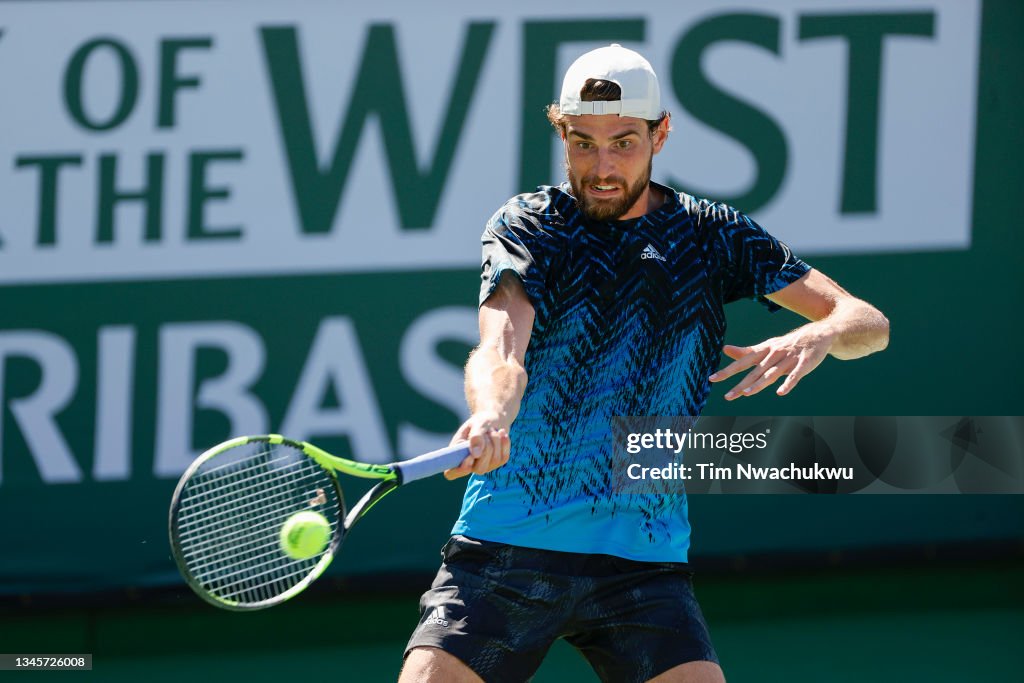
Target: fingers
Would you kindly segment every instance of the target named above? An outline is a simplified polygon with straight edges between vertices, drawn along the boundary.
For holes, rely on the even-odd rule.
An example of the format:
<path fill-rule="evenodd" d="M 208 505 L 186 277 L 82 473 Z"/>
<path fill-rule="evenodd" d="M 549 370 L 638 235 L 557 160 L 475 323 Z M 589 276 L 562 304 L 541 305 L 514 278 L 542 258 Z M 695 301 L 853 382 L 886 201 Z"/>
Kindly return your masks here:
<path fill-rule="evenodd" d="M 792 372 L 790 372 L 786 379 L 776 392 L 778 396 L 783 396 L 787 394 L 793 389 L 803 376 L 805 376 L 814 367 L 809 363 L 798 363 Z"/>
<path fill-rule="evenodd" d="M 466 420 L 455 433 L 450 441 L 449 445 L 454 445 L 459 442 L 468 441 L 470 432 L 472 427 L 472 420 Z"/>
<path fill-rule="evenodd" d="M 470 453 L 457 468 L 448 469 L 444 474 L 447 479 L 452 480 L 473 473 L 482 475 L 507 463 L 510 456 L 510 439 L 507 429 L 494 430 L 487 428 L 478 428 L 470 431 L 468 435 Z"/>
<path fill-rule="evenodd" d="M 466 476 L 472 472 L 472 464 L 474 460 L 472 456 L 468 456 L 458 467 L 445 470 L 443 474 L 446 479 L 451 480 Z"/>
<path fill-rule="evenodd" d="M 733 376 L 762 362 L 769 353 L 768 347 L 755 351 L 756 347 L 738 347 L 727 345 L 723 347 L 723 352 L 731 358 L 735 358 L 734 362 L 728 365 L 710 376 L 709 381 L 718 382 Z"/>
<path fill-rule="evenodd" d="M 488 446 L 484 451 L 482 455 L 478 457 L 472 469 L 474 473 L 482 475 L 506 463 L 508 459 L 506 446 L 509 442 L 509 438 L 505 429 L 493 430 L 484 437 Z"/>
<path fill-rule="evenodd" d="M 753 347 L 741 347 L 727 344 L 723 346 L 722 350 L 726 355 L 735 360 L 753 351 Z"/>
<path fill-rule="evenodd" d="M 472 466 L 475 459 L 471 450 L 470 454 L 464 458 L 458 467 L 446 470 L 443 474 L 446 479 L 451 480 L 465 476 L 472 472 Z M 453 436 L 448 445 L 454 445 L 459 442 L 469 441 L 472 424 L 471 419 L 463 423 Z"/>
<path fill-rule="evenodd" d="M 816 368 L 829 352 L 833 338 L 810 323 L 785 335 L 766 340 L 754 346 L 744 347 L 725 345 L 722 351 L 734 361 L 708 378 L 712 382 L 719 382 L 746 370 L 751 370 L 740 382 L 725 394 L 725 398 L 730 401 L 742 396 L 753 396 L 785 376 L 785 380 L 776 392 L 780 397 L 788 394 L 804 376 Z"/>
<path fill-rule="evenodd" d="M 490 445 L 490 441 L 488 435 L 488 430 L 478 427 L 470 431 L 468 440 L 470 449 L 470 454 L 474 459 L 479 460 L 486 452 Z"/>
<path fill-rule="evenodd" d="M 795 366 L 796 360 L 792 358 L 782 349 L 776 349 L 768 352 L 756 366 L 748 373 L 746 377 L 726 394 L 725 399 L 731 400 L 741 395 L 753 395 Z"/>
<path fill-rule="evenodd" d="M 740 396 L 751 396 L 759 392 L 776 381 L 786 373 L 786 365 L 791 365 L 791 363 L 775 365 L 767 368 L 758 368 L 748 374 L 746 378 L 739 384 L 725 395 L 726 400 L 733 400 Z"/>
<path fill-rule="evenodd" d="M 803 355 L 796 358 L 782 354 L 772 354 L 761 366 L 752 371 L 735 387 L 725 394 L 725 398 L 730 401 L 743 396 L 751 396 L 758 393 L 778 380 L 781 376 L 786 376 L 785 380 L 775 393 L 780 396 L 785 396 L 792 390 L 801 379 L 815 368 L 820 363 L 820 359 Z"/>
<path fill-rule="evenodd" d="M 478 435 L 480 440 L 480 446 L 479 451 L 473 450 L 471 440 L 471 453 L 476 453 L 476 458 L 472 467 L 472 472 L 479 474 L 483 474 L 489 471 L 492 458 L 494 454 L 494 432 L 488 430 Z"/>

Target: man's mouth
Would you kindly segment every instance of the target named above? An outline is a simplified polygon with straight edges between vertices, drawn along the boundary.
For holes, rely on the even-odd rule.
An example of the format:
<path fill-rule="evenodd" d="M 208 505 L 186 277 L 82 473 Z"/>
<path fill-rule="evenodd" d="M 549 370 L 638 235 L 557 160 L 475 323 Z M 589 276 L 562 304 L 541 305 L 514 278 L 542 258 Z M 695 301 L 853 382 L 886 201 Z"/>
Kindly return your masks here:
<path fill-rule="evenodd" d="M 610 194 L 616 192 L 619 188 L 614 185 L 592 184 L 589 186 L 592 193 L 599 195 L 605 195 Z"/>

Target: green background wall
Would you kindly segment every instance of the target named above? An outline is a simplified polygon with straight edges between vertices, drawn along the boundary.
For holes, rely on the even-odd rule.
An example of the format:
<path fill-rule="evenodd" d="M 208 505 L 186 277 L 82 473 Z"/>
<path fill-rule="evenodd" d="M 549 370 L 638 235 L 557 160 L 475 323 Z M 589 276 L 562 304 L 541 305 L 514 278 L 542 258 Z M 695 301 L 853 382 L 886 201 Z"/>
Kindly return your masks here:
<path fill-rule="evenodd" d="M 179 585 L 166 544 L 166 508 L 174 482 L 151 476 L 152 456 L 136 452 L 132 465 L 139 474 L 126 482 L 43 487 L 29 460 L 10 456 L 25 447 L 5 410 L 3 481 L 0 495 L 0 591 L 8 595 L 0 619 L 0 651 L 94 651 L 98 678 L 175 680 L 204 670 L 270 680 L 297 669 L 346 681 L 391 680 L 403 640 L 415 620 L 415 597 L 425 586 L 458 505 L 462 486 L 434 480 L 403 491 L 365 520 L 346 546 L 344 557 L 322 589 L 281 608 L 252 616 L 214 613 Z M 1024 498 L 1017 496 L 701 496 L 691 500 L 696 567 L 707 567 L 697 586 L 731 680 L 1012 680 L 1024 667 L 1018 644 L 1024 631 L 1021 555 L 1024 550 Z M 1024 411 L 1020 308 L 1024 298 L 1024 234 L 1017 214 L 1024 177 L 1024 5 L 1014 0 L 986 0 L 983 5 L 972 241 L 967 251 L 809 257 L 814 265 L 881 309 L 893 323 L 889 350 L 856 363 L 827 361 L 785 400 L 765 394 L 729 406 L 716 393 L 707 414 L 1021 415 Z M 474 306 L 477 276 L 471 271 L 0 287 L 4 329 L 48 329 L 69 340 L 82 360 L 81 393 L 58 418 L 66 431 L 90 442 L 96 332 L 101 325 L 134 324 L 138 337 L 134 440 L 150 444 L 154 437 L 155 343 L 158 325 L 177 320 L 222 319 L 225 313 L 259 331 L 267 346 L 268 367 L 259 388 L 274 422 L 280 419 L 307 347 L 322 317 L 343 315 L 353 320 L 394 443 L 401 419 L 440 431 L 457 427 L 458 416 L 410 391 L 397 369 L 399 335 L 421 310 L 443 306 Z M 796 324 L 784 311 L 769 317 L 757 305 L 742 303 L 730 307 L 728 340 L 752 343 Z M 587 671 L 575 655 L 559 645 L 537 680 L 576 680 Z M 4 372 L 6 398 L 31 392 L 39 377 L 32 364 L 11 361 Z M 220 438 L 218 415 L 199 413 L 194 447 Z M 469 346 L 452 341 L 439 350 L 455 364 Z M 223 361 L 214 354 L 199 361 L 213 375 Z M 387 585 L 387 598 L 366 598 L 368 589 Z M 98 309 L 81 303 L 95 300 L 115 303 Z M 388 301 L 388 318 L 378 317 L 380 301 Z M 344 450 L 342 439 L 323 445 Z"/>

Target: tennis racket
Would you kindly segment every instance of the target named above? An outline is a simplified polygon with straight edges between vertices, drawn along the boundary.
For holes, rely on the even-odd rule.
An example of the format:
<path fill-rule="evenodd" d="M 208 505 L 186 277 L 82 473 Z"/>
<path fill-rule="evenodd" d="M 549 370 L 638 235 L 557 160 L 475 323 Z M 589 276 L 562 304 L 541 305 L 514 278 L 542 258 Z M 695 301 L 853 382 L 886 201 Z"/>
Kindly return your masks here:
<path fill-rule="evenodd" d="M 169 516 L 170 543 L 175 561 L 190 587 L 202 598 L 215 606 L 236 611 L 256 610 L 279 604 L 297 595 L 321 575 L 331 563 L 348 531 L 379 500 L 400 486 L 457 467 L 469 454 L 468 443 L 457 444 L 401 462 L 384 465 L 360 463 L 335 456 L 306 442 L 289 440 L 279 435 L 242 436 L 219 444 L 201 454 L 182 475 L 173 495 Z M 283 525 L 294 513 L 315 510 L 328 520 L 332 535 L 322 552 L 308 559 L 293 559 L 280 547 L 279 536 Z M 348 511 L 337 476 L 337 472 L 357 477 L 380 480 Z"/>

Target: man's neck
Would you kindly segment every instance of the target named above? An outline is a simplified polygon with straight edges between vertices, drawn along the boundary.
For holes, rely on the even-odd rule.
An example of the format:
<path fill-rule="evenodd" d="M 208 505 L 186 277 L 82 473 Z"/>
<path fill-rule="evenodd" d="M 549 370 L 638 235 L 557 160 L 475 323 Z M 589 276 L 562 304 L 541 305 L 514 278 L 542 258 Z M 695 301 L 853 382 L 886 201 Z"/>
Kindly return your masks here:
<path fill-rule="evenodd" d="M 659 188 L 649 181 L 648 186 L 644 194 L 639 197 L 634 205 L 624 214 L 615 220 L 634 220 L 656 211 L 662 207 L 666 200 L 666 196 Z M 637 214 L 635 212 L 642 207 L 642 212 Z"/>
<path fill-rule="evenodd" d="M 649 183 L 647 193 L 647 209 L 645 213 L 649 214 L 661 208 L 666 201 L 666 197 L 663 191 L 652 183 Z"/>

